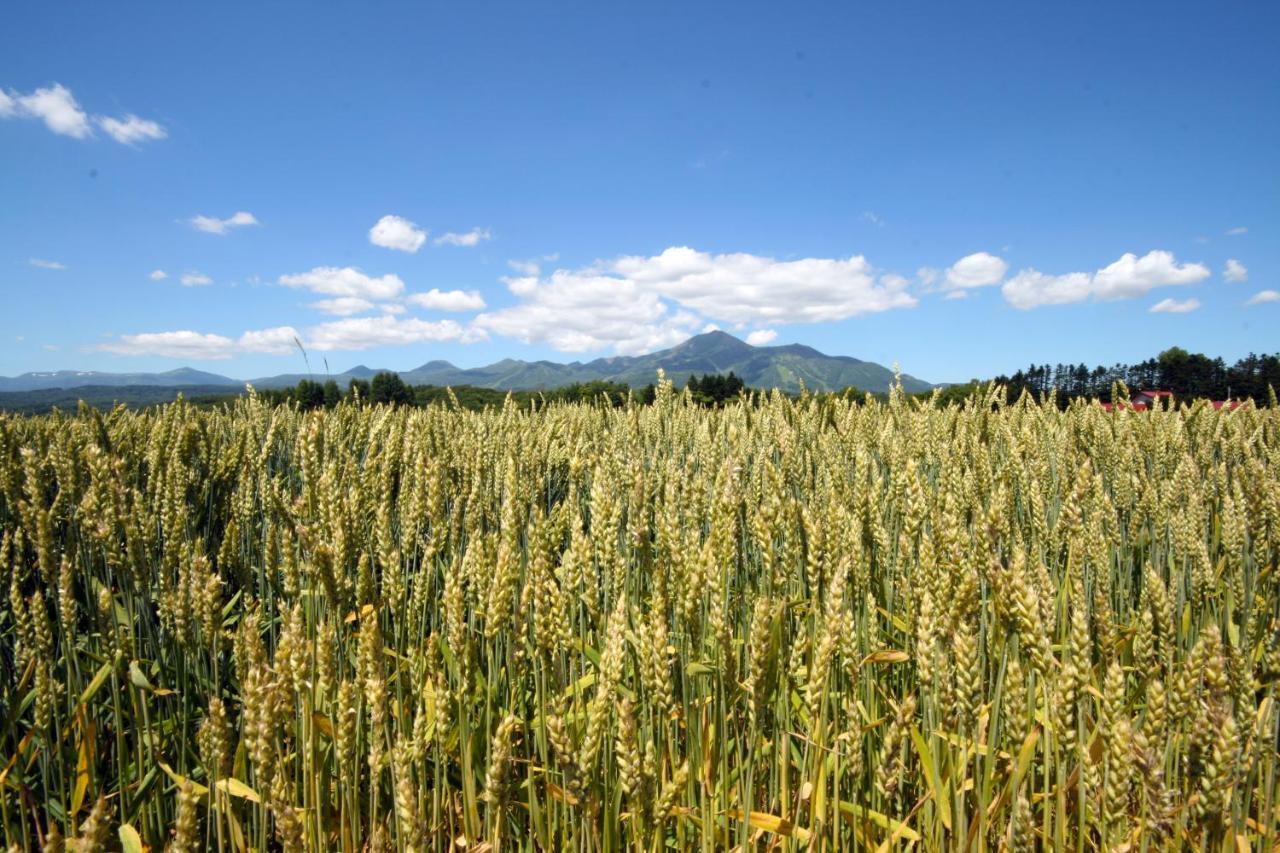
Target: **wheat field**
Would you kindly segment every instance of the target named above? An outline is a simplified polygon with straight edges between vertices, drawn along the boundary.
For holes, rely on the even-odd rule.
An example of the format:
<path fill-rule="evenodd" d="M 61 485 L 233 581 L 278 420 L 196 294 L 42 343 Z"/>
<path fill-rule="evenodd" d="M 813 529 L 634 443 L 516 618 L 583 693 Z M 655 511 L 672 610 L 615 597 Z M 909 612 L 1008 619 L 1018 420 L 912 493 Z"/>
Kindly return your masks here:
<path fill-rule="evenodd" d="M 1203 403 L 1148 413 L 1006 399 L 996 387 L 956 407 L 891 394 L 888 402 L 774 395 L 707 410 L 663 381 L 652 406 L 561 404 L 471 412 L 450 404 L 418 409 L 351 406 L 306 413 L 248 398 L 212 411 L 188 406 L 0 419 L 0 564 L 9 606 L 0 618 L 0 817 L 7 846 L 21 850 L 1004 850 L 1272 849 L 1278 839 L 1276 678 L 1280 673 L 1280 410 L 1275 405 L 1217 412 Z"/>

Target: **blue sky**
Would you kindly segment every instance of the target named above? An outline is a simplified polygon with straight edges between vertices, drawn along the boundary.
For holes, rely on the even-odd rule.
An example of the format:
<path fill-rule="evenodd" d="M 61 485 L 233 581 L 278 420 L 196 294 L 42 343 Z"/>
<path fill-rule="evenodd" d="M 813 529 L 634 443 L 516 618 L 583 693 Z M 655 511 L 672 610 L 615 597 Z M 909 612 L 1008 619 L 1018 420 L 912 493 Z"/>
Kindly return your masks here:
<path fill-rule="evenodd" d="M 889 364 L 936 382 L 989 375 L 1035 362 L 1138 360 L 1175 344 L 1228 358 L 1280 348 L 1280 65 L 1275 48 L 1280 9 L 1276 3 L 696 3 L 544 4 L 10 4 L 0 36 L 0 374 L 53 369 L 149 370 L 191 365 L 241 378 L 302 369 L 293 335 L 336 372 L 356 364 L 404 369 L 440 357 L 468 367 L 509 357 L 566 360 L 660 348 L 712 325 L 758 341 L 793 342 Z"/>

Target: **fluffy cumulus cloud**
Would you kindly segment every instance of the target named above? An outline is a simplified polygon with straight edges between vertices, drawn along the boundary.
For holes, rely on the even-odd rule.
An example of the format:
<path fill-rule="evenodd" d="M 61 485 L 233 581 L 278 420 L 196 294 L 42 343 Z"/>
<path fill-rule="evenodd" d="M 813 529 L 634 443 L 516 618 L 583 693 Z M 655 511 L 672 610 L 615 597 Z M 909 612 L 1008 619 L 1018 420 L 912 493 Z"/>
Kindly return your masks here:
<path fill-rule="evenodd" d="M 1245 303 L 1250 306 L 1274 303 L 1280 302 L 1280 291 L 1269 289 L 1258 292 Z"/>
<path fill-rule="evenodd" d="M 182 285 L 186 287 L 193 287 L 211 285 L 213 282 L 212 278 L 203 273 L 194 270 L 185 272 L 181 275 L 179 280 Z M 156 279 L 154 272 L 151 278 Z"/>
<path fill-rule="evenodd" d="M 1098 299 L 1109 300 L 1140 297 L 1156 287 L 1195 284 L 1208 278 L 1211 272 L 1205 265 L 1197 263 L 1186 263 L 1179 265 L 1171 252 L 1157 250 L 1148 253 L 1140 258 L 1128 252 L 1119 259 L 1096 273 L 1093 280 L 1093 292 Z"/>
<path fill-rule="evenodd" d="M 1235 258 L 1227 260 L 1222 274 L 1224 279 L 1228 282 L 1237 283 L 1248 281 L 1248 271 L 1247 267 Z"/>
<path fill-rule="evenodd" d="M 376 307 L 374 303 L 364 298 L 351 296 L 345 296 L 313 302 L 310 306 L 322 312 L 338 316 L 349 316 L 370 311 Z"/>
<path fill-rule="evenodd" d="M 119 339 L 100 345 L 97 349 L 119 355 L 144 355 L 196 360 L 227 359 L 239 354 L 252 353 L 282 354 L 288 352 L 298 334 L 292 327 L 286 326 L 246 332 L 236 339 L 220 335 L 185 330 L 123 335 Z"/>
<path fill-rule="evenodd" d="M 168 274 L 162 269 L 155 269 L 147 276 L 153 281 L 161 281 L 167 278 Z"/>
<path fill-rule="evenodd" d="M 303 288 L 322 295 L 338 297 L 353 297 L 373 301 L 396 299 L 403 293 L 405 286 L 402 280 L 394 274 L 388 274 L 378 277 L 369 276 L 357 268 L 317 267 L 307 272 L 283 275 L 279 279 L 280 284 L 295 288 Z"/>
<path fill-rule="evenodd" d="M 369 241 L 374 245 L 415 254 L 426 242 L 428 233 L 409 220 L 395 215 L 385 215 L 369 230 Z"/>
<path fill-rule="evenodd" d="M 684 247 L 672 247 L 653 257 L 632 256 L 619 259 L 606 268 L 612 279 L 633 282 L 638 289 L 675 302 L 710 319 L 736 324 L 757 322 L 786 324 L 835 321 L 863 314 L 914 306 L 917 300 L 908 292 L 904 279 L 876 282 L 871 265 L 862 255 L 843 259 L 810 258 L 788 261 L 744 253 L 713 255 Z"/>
<path fill-rule="evenodd" d="M 998 284 L 1004 276 L 1008 268 L 1008 264 L 1004 259 L 985 252 L 977 252 L 960 259 L 945 271 L 944 287 L 949 290 L 961 290 Z"/>
<path fill-rule="evenodd" d="M 1086 273 L 1070 273 L 1063 275 L 1048 275 L 1033 269 L 1027 269 L 1019 272 L 1003 285 L 1002 292 L 1006 300 L 1017 308 L 1026 309 L 1047 305 L 1056 305 L 1080 302 L 1088 298 L 1092 284 L 1092 276 Z"/>
<path fill-rule="evenodd" d="M 78 139 L 92 138 L 95 124 L 119 143 L 131 145 L 145 141 L 162 139 L 167 136 L 165 129 L 156 122 L 128 114 L 120 118 L 105 116 L 90 116 L 80 105 L 70 90 L 55 82 L 52 86 L 39 88 L 28 94 L 0 90 L 0 118 L 28 118 L 43 121 L 47 128 L 54 133 Z"/>
<path fill-rule="evenodd" d="M 299 334 L 291 325 L 260 330 L 248 331 L 242 334 L 237 342 L 237 347 L 243 352 L 274 354 L 278 355 L 291 353 L 298 342 Z"/>
<path fill-rule="evenodd" d="M 473 247 L 484 241 L 492 239 L 491 233 L 488 229 L 475 228 L 466 232 L 447 232 L 435 240 L 437 245 L 449 245 L 465 247 Z"/>
<path fill-rule="evenodd" d="M 1201 304 L 1198 299 L 1191 298 L 1184 300 L 1178 300 L 1171 298 L 1166 298 L 1153 305 L 1149 310 L 1150 313 L 1168 313 L 1181 314 L 1190 313 L 1200 308 Z"/>
<path fill-rule="evenodd" d="M 734 325 L 811 323 L 840 320 L 863 314 L 914 306 L 917 300 L 908 292 L 906 280 L 896 276 L 878 280 L 870 264 L 861 256 L 839 259 L 811 258 L 789 261 L 742 253 L 714 255 L 685 247 L 672 247 L 655 256 L 629 256 L 575 270 L 557 270 L 549 275 L 531 274 L 505 279 L 509 290 L 519 299 L 516 305 L 476 317 L 476 327 L 530 343 L 546 343 L 562 351 L 579 352 L 611 348 L 618 353 L 644 352 L 677 343 L 714 320 Z"/>
<path fill-rule="evenodd" d="M 485 299 L 476 291 L 453 290 L 443 291 L 434 288 L 427 292 L 411 294 L 405 299 L 408 303 L 425 309 L 451 312 L 478 311 L 486 307 Z"/>
<path fill-rule="evenodd" d="M 546 343 L 559 351 L 580 352 L 612 348 L 621 353 L 642 352 L 675 344 L 695 333 L 700 324 L 689 314 L 674 315 L 655 293 L 645 291 L 635 282 L 609 275 L 580 272 L 558 271 L 544 279 L 534 276 L 507 279 L 508 289 L 522 301 L 511 307 L 477 316 L 473 324 L 479 329 L 530 343 Z"/>
<path fill-rule="evenodd" d="M 201 215 L 194 216 L 189 221 L 193 228 L 203 232 L 220 235 L 225 235 L 234 229 L 261 224 L 254 215 L 246 211 L 237 211 L 230 217 L 223 219 Z"/>
<path fill-rule="evenodd" d="M 323 324 L 313 327 L 307 332 L 306 341 L 308 347 L 321 351 L 344 350 L 359 350 L 380 346 L 397 346 L 422 343 L 457 341 L 464 337 L 464 329 L 452 320 L 433 322 L 412 318 L 401 319 L 391 315 L 374 317 L 358 317 Z"/>
<path fill-rule="evenodd" d="M 777 331 L 769 329 L 760 329 L 754 331 L 747 335 L 746 342 L 754 346 L 763 346 L 772 343 L 777 337 Z"/>
<path fill-rule="evenodd" d="M 66 266 L 60 262 L 33 257 L 29 259 L 29 264 L 34 267 L 51 270 L 65 270 Z"/>
<path fill-rule="evenodd" d="M 1078 303 L 1089 299 L 1114 300 L 1139 297 L 1156 288 L 1194 284 L 1209 278 L 1210 272 L 1205 265 L 1197 263 L 1177 263 L 1171 252 L 1156 250 L 1139 257 L 1129 252 L 1113 263 L 1093 273 L 1076 272 L 1059 275 L 1044 274 L 1034 269 L 1022 270 L 1004 283 L 1001 291 L 1009 303 L 1023 310 L 1042 306 Z"/>
<path fill-rule="evenodd" d="M 141 142 L 164 139 L 167 135 L 166 130 L 154 121 L 143 119 L 130 113 L 122 118 L 100 116 L 96 118 L 97 125 L 118 143 L 134 146 Z"/>

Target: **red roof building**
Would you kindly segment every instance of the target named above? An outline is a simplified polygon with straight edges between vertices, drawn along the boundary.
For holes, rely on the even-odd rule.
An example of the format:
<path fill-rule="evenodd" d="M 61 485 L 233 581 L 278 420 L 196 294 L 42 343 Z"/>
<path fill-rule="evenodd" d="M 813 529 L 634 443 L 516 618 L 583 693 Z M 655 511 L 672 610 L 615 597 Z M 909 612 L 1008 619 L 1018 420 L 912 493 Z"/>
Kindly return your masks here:
<path fill-rule="evenodd" d="M 1173 392 L 1165 390 L 1147 390 L 1134 393 L 1128 402 L 1121 402 L 1117 404 L 1102 402 L 1100 404 L 1104 410 L 1109 412 L 1116 408 L 1127 408 L 1137 411 L 1144 411 L 1154 407 L 1157 401 L 1163 400 L 1166 406 L 1172 405 L 1174 401 Z M 1209 402 L 1214 410 L 1220 410 L 1225 407 L 1230 411 L 1234 410 L 1240 406 L 1241 402 L 1237 400 L 1222 401 L 1217 400 Z"/>
<path fill-rule="evenodd" d="M 1142 403 L 1146 406 L 1151 406 L 1158 400 L 1163 400 L 1167 403 L 1173 402 L 1173 392 L 1166 390 L 1143 390 L 1136 393 L 1131 396 L 1131 402 L 1134 404 Z"/>

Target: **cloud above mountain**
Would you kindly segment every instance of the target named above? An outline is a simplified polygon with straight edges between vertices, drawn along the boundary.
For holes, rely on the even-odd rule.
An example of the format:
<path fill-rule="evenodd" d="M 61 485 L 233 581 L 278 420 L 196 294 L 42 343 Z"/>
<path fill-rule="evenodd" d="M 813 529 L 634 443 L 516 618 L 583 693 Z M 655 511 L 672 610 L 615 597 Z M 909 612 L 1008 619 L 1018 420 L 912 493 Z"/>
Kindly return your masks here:
<path fill-rule="evenodd" d="M 558 269 L 546 276 L 530 265 L 523 268 L 528 274 L 504 279 L 517 304 L 476 317 L 477 327 L 529 343 L 545 343 L 560 351 L 577 352 L 608 349 L 621 353 L 643 352 L 677 343 L 711 321 L 746 326 L 828 322 L 917 305 L 904 277 L 878 278 L 872 265 L 863 257 L 782 260 L 747 253 L 713 254 L 681 246 L 650 256 L 626 256 L 576 269 Z"/>

